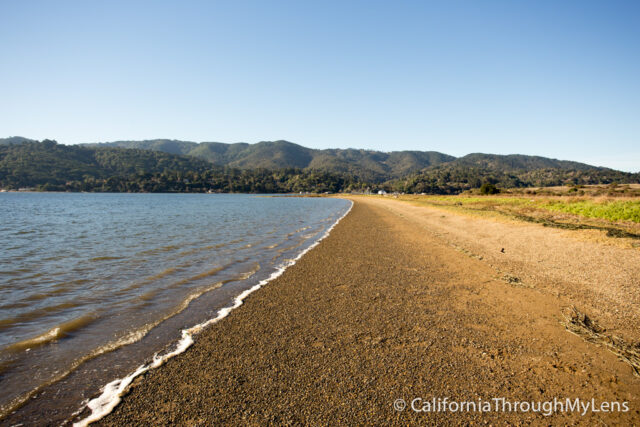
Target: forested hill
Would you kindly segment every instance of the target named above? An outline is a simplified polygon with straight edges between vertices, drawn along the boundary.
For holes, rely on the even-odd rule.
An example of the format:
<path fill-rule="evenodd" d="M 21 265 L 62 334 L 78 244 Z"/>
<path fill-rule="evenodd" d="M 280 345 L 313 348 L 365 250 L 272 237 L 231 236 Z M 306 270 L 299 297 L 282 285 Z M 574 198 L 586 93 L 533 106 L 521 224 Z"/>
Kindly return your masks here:
<path fill-rule="evenodd" d="M 69 181 L 80 181 L 88 177 L 99 179 L 139 173 L 159 173 L 167 171 L 185 172 L 189 171 L 200 172 L 210 168 L 210 164 L 205 161 L 185 156 L 177 156 L 164 153 L 145 150 L 131 150 L 119 148 L 89 148 L 78 146 L 70 146 L 58 144 L 54 141 L 46 140 L 42 142 L 24 142 L 20 144 L 0 145 L 0 181 L 4 187 L 51 185 L 63 184 Z"/>
<path fill-rule="evenodd" d="M 214 142 L 200 143 L 163 139 L 140 141 L 122 141 L 100 144 L 94 146 L 115 146 L 146 149 L 193 156 L 207 160 L 216 165 L 252 169 L 258 167 L 273 169 L 289 167 L 320 170 L 349 176 L 359 181 L 375 184 L 393 183 L 393 188 L 403 188 L 407 191 L 417 191 L 423 189 L 428 192 L 457 192 L 478 186 L 486 180 L 505 187 L 560 185 L 565 184 L 594 184 L 616 182 L 638 182 L 638 175 L 626 173 L 572 161 L 558 160 L 539 156 L 515 155 L 502 155 L 474 153 L 459 158 L 433 151 L 398 151 L 388 153 L 370 150 L 348 149 L 315 150 L 285 141 L 263 142 L 252 144 L 243 143 L 229 144 Z"/>
<path fill-rule="evenodd" d="M 399 178 L 428 167 L 452 161 L 456 157 L 433 151 L 400 151 L 387 153 L 378 151 L 358 149 L 329 149 L 321 150 L 308 148 L 286 141 L 265 141 L 254 144 L 240 143 L 229 144 L 217 142 L 205 142 L 199 143 L 174 140 L 159 139 L 140 141 L 120 141 L 85 145 L 89 146 L 133 148 L 160 151 L 175 154 L 190 155 L 210 162 L 217 166 L 225 166 L 243 169 L 264 168 L 268 169 L 295 168 L 321 170 L 334 173 L 346 173 L 361 180 L 379 182 L 394 178 Z"/>
<path fill-rule="evenodd" d="M 467 190 L 480 187 L 483 183 L 488 182 L 503 188 L 539 187 L 565 185 L 580 185 L 622 183 L 640 183 L 640 173 L 634 174 L 601 167 L 596 167 L 577 162 L 556 160 L 543 157 L 518 155 L 498 155 L 474 153 L 443 164 L 428 168 L 390 183 L 390 187 L 397 191 L 412 193 L 455 194 Z"/>
<path fill-rule="evenodd" d="M 501 155 L 474 153 L 459 158 L 433 151 L 405 151 L 385 152 L 357 149 L 330 149 L 320 150 L 307 148 L 287 141 L 265 141 L 254 144 L 240 143 L 230 144 L 215 142 L 205 142 L 199 143 L 177 140 L 157 139 L 141 141 L 120 141 L 108 143 L 89 144 L 86 146 L 137 148 L 192 156 L 206 160 L 217 166 L 226 166 L 244 169 L 267 168 L 265 169 L 296 168 L 321 170 L 334 173 L 348 174 L 362 181 L 377 183 L 406 177 L 428 171 L 471 169 L 475 171 L 483 171 L 480 175 L 509 173 L 518 175 L 541 170 L 568 171 L 599 171 L 594 175 L 600 175 L 607 168 L 599 168 L 579 162 L 559 160 L 537 156 L 515 155 Z"/>
<path fill-rule="evenodd" d="M 0 144 L 0 188 L 5 189 L 29 188 L 47 191 L 167 192 L 226 192 L 275 193 L 307 191 L 318 192 L 335 192 L 360 188 L 353 178 L 325 172 L 290 168 L 278 170 L 256 169 L 249 170 L 215 167 L 209 162 L 192 157 L 147 150 L 106 147 L 66 146 L 49 140 L 34 142 L 28 140 L 20 143 Z"/>
<path fill-rule="evenodd" d="M 586 165 L 581 163 L 525 155 L 496 155 L 475 153 L 457 159 L 436 152 L 405 152 L 385 153 L 362 150 L 313 150 L 283 141 L 253 144 L 195 144 L 194 150 L 207 148 L 210 153 L 219 148 L 219 160 L 213 162 L 196 157 L 166 152 L 170 151 L 181 152 L 184 142 L 162 140 L 154 149 L 124 148 L 112 144 L 84 145 L 61 145 L 49 140 L 39 142 L 14 136 L 0 141 L 0 188 L 11 189 L 26 187 L 44 190 L 77 191 L 175 191 L 254 192 L 343 191 L 375 189 L 413 193 L 452 194 L 479 187 L 486 182 L 505 188 L 514 187 L 624 183 L 640 183 L 640 175 Z M 144 142 L 134 146 L 148 148 Z"/>
<path fill-rule="evenodd" d="M 450 165 L 465 167 L 475 167 L 489 170 L 510 171 L 530 171 L 542 169 L 581 170 L 606 169 L 592 166 L 587 164 L 571 161 L 553 159 L 539 156 L 531 156 L 514 154 L 512 155 L 502 155 L 477 153 L 474 153 L 461 157 L 450 163 Z"/>

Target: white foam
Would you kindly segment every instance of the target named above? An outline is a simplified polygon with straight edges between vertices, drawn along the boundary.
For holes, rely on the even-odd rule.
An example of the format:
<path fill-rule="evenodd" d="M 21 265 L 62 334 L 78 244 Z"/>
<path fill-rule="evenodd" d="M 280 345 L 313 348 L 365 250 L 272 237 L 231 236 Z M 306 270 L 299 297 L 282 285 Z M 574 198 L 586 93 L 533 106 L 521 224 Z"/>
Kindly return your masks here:
<path fill-rule="evenodd" d="M 321 237 L 294 258 L 282 264 L 267 278 L 238 295 L 230 306 L 220 309 L 215 317 L 192 327 L 181 331 L 181 338 L 173 351 L 162 355 L 156 354 L 150 363 L 144 364 L 139 367 L 133 372 L 123 378 L 115 380 L 105 385 L 100 396 L 90 400 L 84 406 L 91 411 L 90 415 L 78 422 L 74 423 L 74 427 L 83 427 L 102 418 L 108 414 L 120 403 L 122 395 L 135 378 L 142 374 L 163 364 L 169 359 L 186 351 L 193 343 L 193 336 L 201 331 L 206 327 L 225 318 L 235 309 L 241 306 L 243 302 L 249 295 L 281 275 L 289 267 L 293 265 L 309 251 L 318 245 L 351 210 L 353 206 L 352 201 L 349 209 L 329 227 Z"/>

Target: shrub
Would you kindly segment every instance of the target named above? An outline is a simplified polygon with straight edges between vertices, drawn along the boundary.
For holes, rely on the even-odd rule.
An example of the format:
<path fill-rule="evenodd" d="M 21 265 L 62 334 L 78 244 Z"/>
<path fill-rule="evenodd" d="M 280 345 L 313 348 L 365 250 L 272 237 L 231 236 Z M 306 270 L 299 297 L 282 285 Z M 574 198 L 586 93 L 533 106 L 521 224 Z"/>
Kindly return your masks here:
<path fill-rule="evenodd" d="M 494 184 L 487 182 L 485 182 L 480 188 L 480 194 L 487 195 L 496 194 L 500 192 L 500 189 L 495 186 Z"/>

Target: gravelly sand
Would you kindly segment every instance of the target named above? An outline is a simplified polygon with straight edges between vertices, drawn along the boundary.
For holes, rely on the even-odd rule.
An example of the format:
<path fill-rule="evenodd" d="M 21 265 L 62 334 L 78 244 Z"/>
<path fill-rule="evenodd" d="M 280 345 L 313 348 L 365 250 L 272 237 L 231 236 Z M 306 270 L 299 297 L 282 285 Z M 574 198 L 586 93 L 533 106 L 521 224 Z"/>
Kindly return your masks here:
<path fill-rule="evenodd" d="M 365 198 L 367 203 L 390 211 L 413 223 L 421 231 L 429 234 L 470 255 L 481 256 L 484 262 L 505 273 L 519 278 L 525 286 L 533 286 L 541 292 L 561 298 L 568 304 L 574 304 L 607 327 L 608 332 L 623 336 L 629 341 L 640 342 L 640 250 L 604 244 L 593 240 L 593 231 L 568 231 L 548 228 L 540 225 L 521 222 L 494 220 L 455 214 L 442 209 L 414 206 L 408 203 L 382 198 Z M 605 232 L 595 232 L 602 240 Z M 609 243 L 614 243 L 616 239 L 608 238 Z"/>
<path fill-rule="evenodd" d="M 139 379 L 115 411 L 100 422 L 105 425 L 188 424 L 244 425 L 285 424 L 335 425 L 340 424 L 450 424 L 473 423 L 624 425 L 640 424 L 640 379 L 633 376 L 631 368 L 607 351 L 565 331 L 558 319 L 566 301 L 559 297 L 506 283 L 489 263 L 472 258 L 451 247 L 446 240 L 424 230 L 412 220 L 367 199 L 357 199 L 353 210 L 334 230 L 330 236 L 277 279 L 248 298 L 243 306 L 201 334 L 192 349 Z M 626 414 L 557 414 L 550 417 L 529 413 L 415 413 L 408 409 L 397 413 L 392 404 L 397 399 L 444 397 L 455 400 L 473 400 L 497 397 L 532 401 L 571 398 L 629 402 L 631 410 Z"/>

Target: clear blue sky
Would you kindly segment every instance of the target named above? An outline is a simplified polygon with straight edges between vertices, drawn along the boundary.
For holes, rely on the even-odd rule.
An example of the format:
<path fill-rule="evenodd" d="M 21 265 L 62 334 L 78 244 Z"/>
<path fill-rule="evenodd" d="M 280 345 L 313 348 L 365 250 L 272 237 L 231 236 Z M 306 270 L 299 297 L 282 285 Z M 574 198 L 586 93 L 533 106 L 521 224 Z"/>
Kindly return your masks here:
<path fill-rule="evenodd" d="M 313 148 L 350 147 L 383 150 L 435 150 L 459 156 L 472 152 L 535 154 L 634 171 L 640 170 L 640 1 L 384 1 L 124 1 L 0 1 L 0 94 L 0 136 L 19 135 L 38 139 L 51 138 L 66 143 L 159 138 L 229 142 L 285 139 Z"/>

